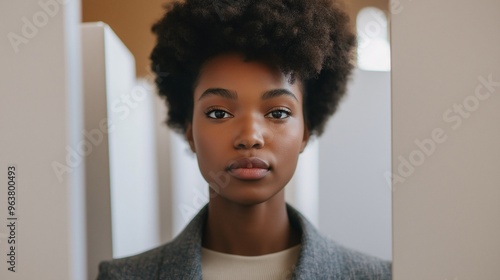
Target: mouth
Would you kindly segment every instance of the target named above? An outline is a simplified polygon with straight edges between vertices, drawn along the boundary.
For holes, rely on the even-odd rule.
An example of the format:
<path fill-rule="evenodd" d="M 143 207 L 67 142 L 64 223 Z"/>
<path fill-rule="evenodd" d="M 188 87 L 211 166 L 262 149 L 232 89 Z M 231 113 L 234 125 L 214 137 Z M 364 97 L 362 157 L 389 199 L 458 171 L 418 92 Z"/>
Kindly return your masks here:
<path fill-rule="evenodd" d="M 256 180 L 261 179 L 267 175 L 270 170 L 269 164 L 264 160 L 260 158 L 256 157 L 252 157 L 248 158 L 241 158 L 233 161 L 228 165 L 227 170 L 230 175 L 239 179 L 246 180 Z"/>

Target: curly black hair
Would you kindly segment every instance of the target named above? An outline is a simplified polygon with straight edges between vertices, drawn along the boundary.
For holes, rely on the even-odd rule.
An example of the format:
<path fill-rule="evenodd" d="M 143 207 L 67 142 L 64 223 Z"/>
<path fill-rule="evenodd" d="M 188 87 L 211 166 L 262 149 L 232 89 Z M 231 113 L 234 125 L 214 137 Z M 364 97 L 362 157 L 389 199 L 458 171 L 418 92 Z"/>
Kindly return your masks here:
<path fill-rule="evenodd" d="M 304 85 L 304 120 L 310 134 L 320 136 L 329 117 L 334 114 L 340 101 L 345 94 L 346 86 L 354 64 L 355 49 L 357 42 L 347 15 L 340 4 L 334 0 L 186 0 L 165 5 L 166 14 L 152 26 L 152 31 L 157 37 L 157 42 L 150 56 L 152 62 L 151 67 L 156 76 L 155 82 L 161 97 L 165 97 L 168 110 L 166 124 L 176 132 L 185 133 L 188 122 L 192 122 L 193 98 L 194 84 L 198 77 L 200 68 L 205 61 L 217 55 L 230 52 L 242 53 L 247 60 L 261 60 L 276 66 L 293 82 L 298 77 Z"/>

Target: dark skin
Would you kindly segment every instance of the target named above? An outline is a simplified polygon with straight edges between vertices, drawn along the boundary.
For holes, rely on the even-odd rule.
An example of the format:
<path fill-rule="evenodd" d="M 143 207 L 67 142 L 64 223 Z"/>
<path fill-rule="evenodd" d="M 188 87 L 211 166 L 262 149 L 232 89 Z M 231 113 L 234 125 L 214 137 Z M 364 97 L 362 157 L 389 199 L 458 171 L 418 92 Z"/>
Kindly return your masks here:
<path fill-rule="evenodd" d="M 200 170 L 204 178 L 209 184 L 210 199 L 208 209 L 208 217 L 201 246 L 219 252 L 247 256 L 255 256 L 278 252 L 296 245 L 300 243 L 300 233 L 290 224 L 286 210 L 284 188 L 291 179 L 295 171 L 299 155 L 304 149 L 309 138 L 309 132 L 304 122 L 302 86 L 298 78 L 294 84 L 290 84 L 287 77 L 276 68 L 257 61 L 243 61 L 243 55 L 231 53 L 218 56 L 209 60 L 202 66 L 194 91 L 193 122 L 188 124 L 185 136 L 192 150 L 196 153 Z M 234 160 L 243 157 L 258 157 L 266 161 L 270 166 L 264 177 L 257 179 L 244 179 L 233 176 L 226 168 Z M 272 91 L 276 93 L 266 99 L 262 99 L 263 94 Z"/>

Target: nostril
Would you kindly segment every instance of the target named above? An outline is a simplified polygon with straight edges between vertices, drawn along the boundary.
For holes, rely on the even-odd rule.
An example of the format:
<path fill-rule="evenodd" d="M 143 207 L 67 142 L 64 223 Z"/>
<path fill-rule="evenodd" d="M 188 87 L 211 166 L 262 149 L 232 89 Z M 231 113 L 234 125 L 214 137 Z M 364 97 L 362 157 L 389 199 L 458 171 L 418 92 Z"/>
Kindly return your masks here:
<path fill-rule="evenodd" d="M 250 145 L 247 145 L 243 143 L 241 143 L 237 145 L 237 148 L 240 149 L 244 149 L 255 148 L 259 149 L 263 147 L 262 146 L 260 143 L 257 143 L 253 144 L 250 148 Z"/>
<path fill-rule="evenodd" d="M 238 147 L 241 148 L 246 148 L 246 145 L 244 144 L 239 144 Z"/>
<path fill-rule="evenodd" d="M 235 139 L 234 146 L 237 149 L 249 149 L 253 148 L 260 149 L 264 146 L 264 140 L 261 135 L 257 135 L 256 134 L 252 135 L 243 135 L 241 136 L 237 139 Z"/>
<path fill-rule="evenodd" d="M 263 146 L 259 143 L 257 143 L 252 146 L 256 148 L 260 148 Z"/>

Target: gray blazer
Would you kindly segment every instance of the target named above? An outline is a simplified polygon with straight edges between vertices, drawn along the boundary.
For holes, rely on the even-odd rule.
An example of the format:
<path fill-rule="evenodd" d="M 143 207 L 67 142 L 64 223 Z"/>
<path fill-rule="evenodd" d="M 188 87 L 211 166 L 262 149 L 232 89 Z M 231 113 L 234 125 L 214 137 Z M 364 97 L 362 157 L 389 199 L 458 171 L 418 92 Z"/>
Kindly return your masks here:
<path fill-rule="evenodd" d="M 133 256 L 101 262 L 99 268 L 98 280 L 119 279 L 123 280 L 154 279 L 202 279 L 201 250 L 202 230 L 207 217 L 208 209 L 207 203 L 189 223 L 178 236 L 171 241 L 161 246 Z M 302 232 L 301 241 L 302 245 L 297 264 L 294 268 L 291 279 L 301 279 L 305 280 L 318 279 L 359 280 L 386 280 L 391 279 L 391 262 L 382 260 L 347 248 L 325 237 L 297 210 L 286 202 L 287 211 L 292 226 L 299 228 Z"/>

